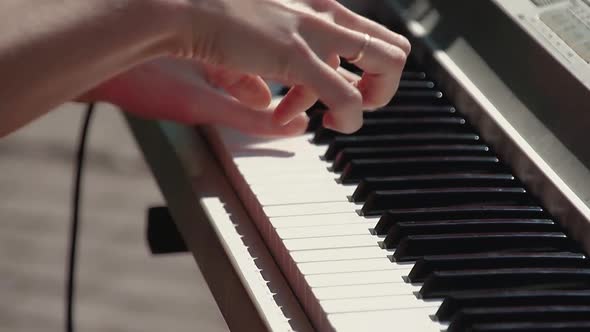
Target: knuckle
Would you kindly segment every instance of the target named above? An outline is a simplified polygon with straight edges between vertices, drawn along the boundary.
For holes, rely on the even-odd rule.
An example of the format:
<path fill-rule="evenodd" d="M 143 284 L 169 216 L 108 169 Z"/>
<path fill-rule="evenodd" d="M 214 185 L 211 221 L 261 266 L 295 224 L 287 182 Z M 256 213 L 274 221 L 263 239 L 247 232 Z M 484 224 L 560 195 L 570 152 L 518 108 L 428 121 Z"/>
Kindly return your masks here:
<path fill-rule="evenodd" d="M 316 27 L 324 22 L 315 14 L 310 11 L 305 10 L 307 11 L 300 11 L 298 15 L 299 17 L 299 23 L 301 27 L 309 28 L 310 27 Z"/>
<path fill-rule="evenodd" d="M 326 62 L 329 66 L 333 68 L 337 68 L 340 66 L 341 62 L 341 61 L 338 55 L 332 55 L 334 56 L 329 56 Z"/>
<path fill-rule="evenodd" d="M 296 33 L 291 33 L 288 37 L 284 39 L 280 52 L 282 56 L 291 59 L 295 60 L 299 58 L 307 59 L 311 56 L 311 51 L 307 42 Z"/>
<path fill-rule="evenodd" d="M 363 86 L 364 106 L 370 111 L 376 110 L 389 104 L 397 89 L 397 81 L 384 84 L 381 86 Z"/>
<path fill-rule="evenodd" d="M 301 87 L 300 85 L 292 88 L 291 89 L 288 94 L 289 94 L 290 97 L 294 99 L 299 99 L 304 98 L 306 94 L 305 90 L 302 85 Z"/>
<path fill-rule="evenodd" d="M 313 8 L 320 11 L 326 11 L 332 9 L 334 2 L 333 0 L 311 0 L 310 2 Z"/>
<path fill-rule="evenodd" d="M 399 35 L 399 44 L 398 46 L 403 50 L 407 57 L 411 52 L 412 47 L 411 44 L 407 38 L 401 35 Z"/>
<path fill-rule="evenodd" d="M 305 32 L 309 34 L 317 34 L 318 31 L 324 31 L 329 30 L 335 26 L 335 22 L 334 15 L 329 11 L 303 10 L 298 13 L 299 27 L 300 31 Z"/>
<path fill-rule="evenodd" d="M 306 41 L 301 38 L 295 37 L 294 35 L 291 45 L 291 52 L 292 50 L 294 56 L 300 57 L 304 57 L 306 59 L 310 58 L 312 53 L 312 52 L 309 46 Z"/>
<path fill-rule="evenodd" d="M 363 119 L 362 112 L 355 112 L 355 114 L 350 116 L 355 118 L 350 118 L 347 124 L 347 125 L 342 128 L 342 132 L 346 134 L 351 134 L 357 131 L 362 127 L 363 123 Z"/>
<path fill-rule="evenodd" d="M 365 103 L 370 109 L 372 111 L 385 106 L 387 105 L 393 96 L 393 92 L 387 92 L 389 93 L 378 96 L 374 94 L 368 97 Z"/>
<path fill-rule="evenodd" d="M 362 108 L 363 101 L 363 97 L 361 93 L 358 89 L 354 88 L 350 88 L 345 90 L 341 102 L 343 106 L 349 109 L 357 110 Z"/>
<path fill-rule="evenodd" d="M 372 105 L 375 109 L 383 107 L 387 105 L 393 96 L 392 94 L 390 95 L 384 96 L 381 98 L 376 99 L 372 104 Z"/>
<path fill-rule="evenodd" d="M 377 107 L 383 107 L 388 105 L 392 100 L 397 92 L 399 86 L 399 82 L 397 79 L 394 84 L 393 84 L 391 88 L 388 92 L 383 99 L 383 102 Z"/>
<path fill-rule="evenodd" d="M 291 59 L 288 53 L 289 52 L 279 52 L 275 55 L 276 67 L 276 72 L 274 75 L 281 79 L 286 79 L 290 78 L 292 65 L 291 64 Z"/>
<path fill-rule="evenodd" d="M 307 45 L 299 38 L 292 34 L 289 38 L 285 38 L 282 44 L 275 53 L 274 59 L 277 65 L 277 76 L 283 79 L 291 80 L 295 79 L 297 72 L 295 69 L 298 61 L 307 61 L 309 58 L 309 51 Z"/>
<path fill-rule="evenodd" d="M 388 62 L 397 69 L 398 68 L 402 68 L 404 67 L 407 60 L 407 55 L 404 51 L 397 47 L 392 45 L 390 45 L 387 54 L 388 58 Z"/>

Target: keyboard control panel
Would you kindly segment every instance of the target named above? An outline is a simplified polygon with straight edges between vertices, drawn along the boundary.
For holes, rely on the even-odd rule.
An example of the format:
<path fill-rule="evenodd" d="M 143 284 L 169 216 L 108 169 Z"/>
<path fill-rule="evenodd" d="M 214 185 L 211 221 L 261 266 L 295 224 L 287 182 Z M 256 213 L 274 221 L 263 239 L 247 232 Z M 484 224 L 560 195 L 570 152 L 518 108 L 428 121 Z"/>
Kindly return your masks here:
<path fill-rule="evenodd" d="M 575 0 L 545 1 L 535 0 L 527 1 L 495 0 L 503 9 L 541 43 L 563 64 L 590 89 L 590 0 Z"/>
<path fill-rule="evenodd" d="M 580 1 L 571 1 L 570 5 L 544 12 L 540 15 L 540 19 L 586 62 L 590 63 L 590 6 Z"/>

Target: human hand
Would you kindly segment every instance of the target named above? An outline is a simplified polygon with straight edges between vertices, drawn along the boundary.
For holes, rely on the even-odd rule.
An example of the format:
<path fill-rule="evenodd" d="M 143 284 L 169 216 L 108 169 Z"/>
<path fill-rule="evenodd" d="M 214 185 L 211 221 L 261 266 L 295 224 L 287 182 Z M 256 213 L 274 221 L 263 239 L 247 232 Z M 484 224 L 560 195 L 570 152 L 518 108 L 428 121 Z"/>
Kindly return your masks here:
<path fill-rule="evenodd" d="M 329 109 L 323 120 L 324 126 L 346 133 L 357 131 L 362 124 L 362 109 L 376 109 L 386 104 L 395 93 L 410 46 L 405 38 L 375 23 L 355 14 L 333 0 L 155 0 L 178 6 L 183 18 L 179 20 L 175 55 L 198 60 L 207 64 L 227 68 L 234 72 L 247 73 L 273 79 L 293 87 L 275 110 L 274 121 L 278 124 L 287 124 L 320 99 Z M 365 72 L 359 82 L 349 82 L 355 78 L 336 69 L 339 65 L 339 56 L 348 59 L 360 58 L 356 64 Z"/>
<path fill-rule="evenodd" d="M 272 110 L 268 109 L 271 98 L 267 85 L 258 77 L 251 75 L 244 75 L 229 71 L 216 66 L 200 64 L 194 61 L 167 58 L 163 58 L 140 65 L 101 84 L 78 99 L 82 101 L 107 101 L 119 106 L 127 112 L 146 118 L 156 118 L 194 124 L 216 123 L 232 127 L 244 132 L 259 136 L 288 136 L 300 134 L 306 129 L 308 118 L 303 114 L 299 115 L 296 119 L 284 127 L 272 120 Z"/>

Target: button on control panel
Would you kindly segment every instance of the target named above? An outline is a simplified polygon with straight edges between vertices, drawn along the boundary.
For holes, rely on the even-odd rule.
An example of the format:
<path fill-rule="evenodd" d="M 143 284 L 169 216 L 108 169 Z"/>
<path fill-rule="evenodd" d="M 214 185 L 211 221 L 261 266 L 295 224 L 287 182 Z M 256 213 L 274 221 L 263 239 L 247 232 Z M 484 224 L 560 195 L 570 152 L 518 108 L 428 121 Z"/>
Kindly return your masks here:
<path fill-rule="evenodd" d="M 567 6 L 549 10 L 540 14 L 540 20 L 545 24 L 585 61 L 590 64 L 590 0 L 571 0 Z"/>
<path fill-rule="evenodd" d="M 541 7 L 542 7 L 566 1 L 568 0 L 531 0 L 536 6 Z"/>
<path fill-rule="evenodd" d="M 576 77 L 590 90 L 590 0 L 491 0 L 499 6 L 507 15 L 513 19 L 550 54 L 566 68 L 572 75 Z"/>

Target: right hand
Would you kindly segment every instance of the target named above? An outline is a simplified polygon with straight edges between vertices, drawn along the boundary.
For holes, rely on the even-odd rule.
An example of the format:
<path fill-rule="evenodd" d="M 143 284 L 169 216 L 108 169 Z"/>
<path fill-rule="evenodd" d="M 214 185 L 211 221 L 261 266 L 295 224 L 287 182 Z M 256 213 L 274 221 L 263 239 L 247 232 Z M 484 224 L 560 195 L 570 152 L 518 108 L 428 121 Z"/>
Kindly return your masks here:
<path fill-rule="evenodd" d="M 276 80 L 293 87 L 275 111 L 275 121 L 285 124 L 294 119 L 320 99 L 329 109 L 322 121 L 326 127 L 346 133 L 354 132 L 362 126 L 362 110 L 378 108 L 388 103 L 396 91 L 410 46 L 405 38 L 348 10 L 334 0 L 157 0 L 182 7 L 183 18 L 177 32 L 180 41 L 173 52 L 177 56 L 192 58 L 211 65 L 220 66 L 236 72 L 255 75 Z M 339 57 L 351 59 L 358 55 L 365 42 L 365 33 L 373 37 L 365 50 L 364 57 L 356 64 L 365 71 L 359 82 L 350 82 L 350 75 L 342 75 L 339 66 Z"/>

